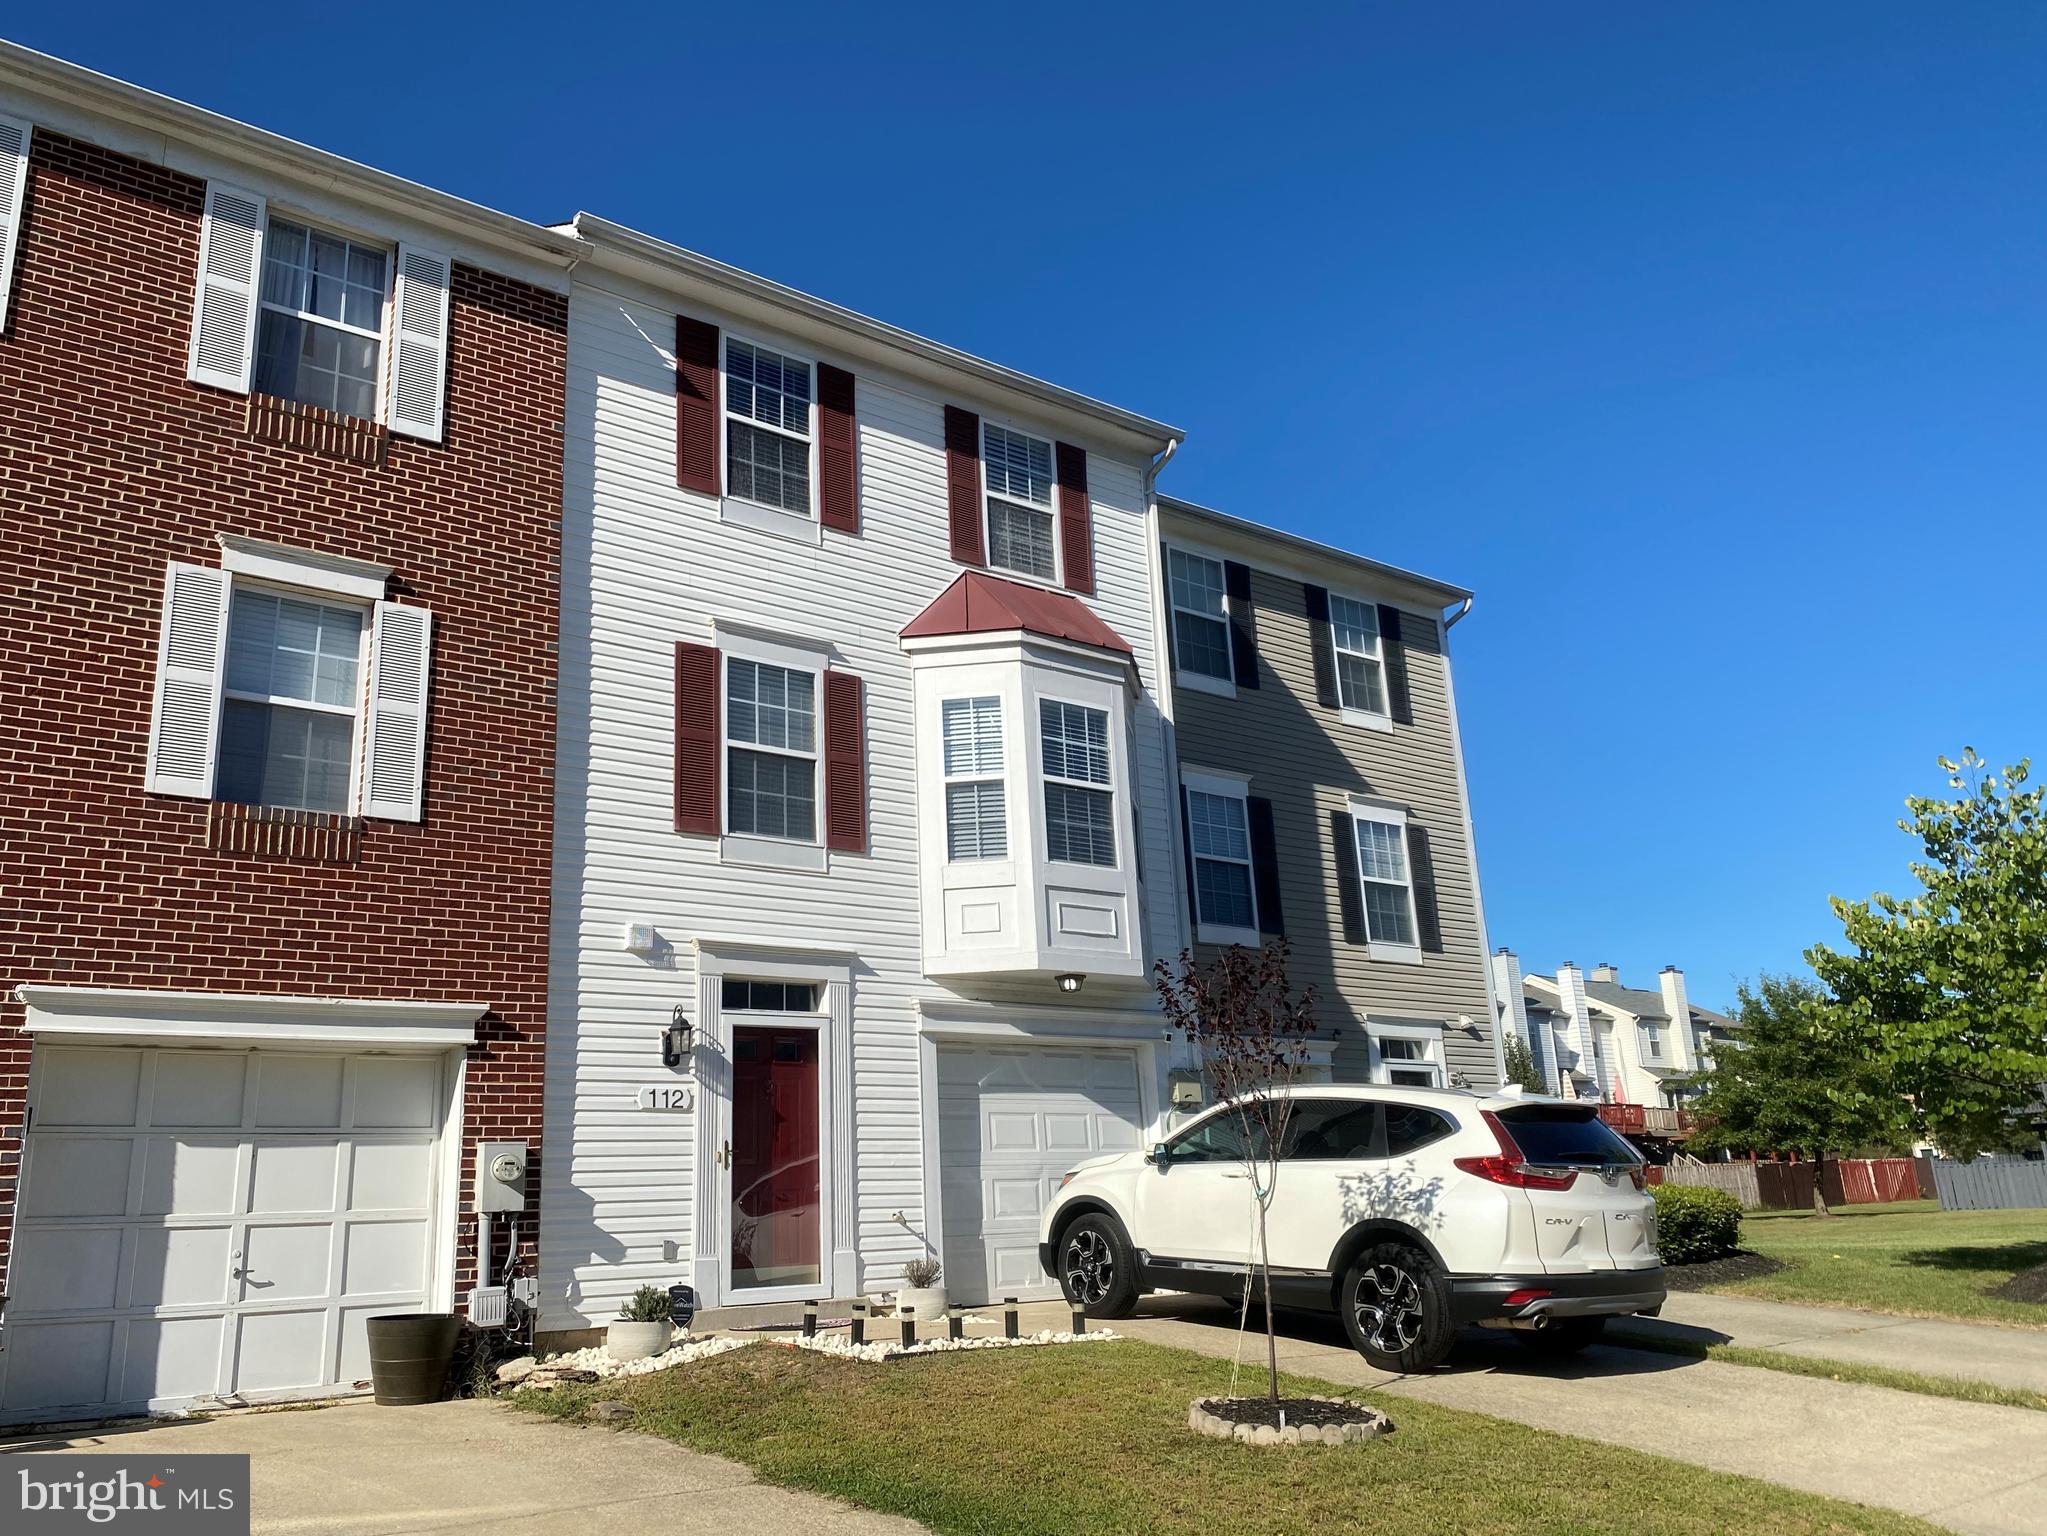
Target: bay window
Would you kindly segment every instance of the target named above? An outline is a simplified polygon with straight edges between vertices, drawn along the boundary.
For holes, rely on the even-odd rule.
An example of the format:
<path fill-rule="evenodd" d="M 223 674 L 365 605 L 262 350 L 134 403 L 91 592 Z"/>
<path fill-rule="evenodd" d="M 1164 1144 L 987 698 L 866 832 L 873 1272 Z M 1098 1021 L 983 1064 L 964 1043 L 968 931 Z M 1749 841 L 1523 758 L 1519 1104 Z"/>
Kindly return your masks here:
<path fill-rule="evenodd" d="M 1004 749 L 1000 698 L 988 697 L 945 699 L 941 708 L 948 859 L 1002 859 L 1007 856 Z"/>
<path fill-rule="evenodd" d="M 1048 858 L 1054 861 L 1112 867 L 1116 864 L 1107 711 L 1051 699 L 1039 700 Z"/>

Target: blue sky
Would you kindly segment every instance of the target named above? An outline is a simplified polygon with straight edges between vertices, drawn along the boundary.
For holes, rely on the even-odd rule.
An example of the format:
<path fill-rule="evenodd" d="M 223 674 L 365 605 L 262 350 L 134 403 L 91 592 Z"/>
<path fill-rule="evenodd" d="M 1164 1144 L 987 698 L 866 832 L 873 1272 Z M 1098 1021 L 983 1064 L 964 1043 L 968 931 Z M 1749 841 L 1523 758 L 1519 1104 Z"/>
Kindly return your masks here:
<path fill-rule="evenodd" d="M 17 40 L 509 211 L 546 220 L 588 209 L 1190 429 L 1167 490 L 1470 585 L 1480 597 L 1454 642 L 1490 932 L 1536 967 L 1614 960 L 1633 981 L 1678 962 L 1704 1002 L 1838 932 L 1825 898 L 1906 884 L 1902 796 L 1942 786 L 1933 758 L 1970 742 L 2000 762 L 2042 746 L 2047 388 L 2047 9 L 1996 4 L 1175 7 L 585 7 L 566 36 L 508 6 L 359 16 L 216 7 L 206 28 L 160 4 L 29 8 L 7 24 Z"/>

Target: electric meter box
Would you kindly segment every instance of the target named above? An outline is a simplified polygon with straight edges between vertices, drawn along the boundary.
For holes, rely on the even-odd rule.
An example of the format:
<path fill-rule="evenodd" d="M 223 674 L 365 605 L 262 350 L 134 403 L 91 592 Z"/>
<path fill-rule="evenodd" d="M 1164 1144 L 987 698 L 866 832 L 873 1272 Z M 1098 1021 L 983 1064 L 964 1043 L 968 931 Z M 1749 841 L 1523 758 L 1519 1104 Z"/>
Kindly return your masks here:
<path fill-rule="evenodd" d="M 478 1143 L 475 1162 L 474 1207 L 478 1213 L 521 1213 L 526 1207 L 528 1148 L 526 1143 L 511 1141 L 487 1141 Z"/>

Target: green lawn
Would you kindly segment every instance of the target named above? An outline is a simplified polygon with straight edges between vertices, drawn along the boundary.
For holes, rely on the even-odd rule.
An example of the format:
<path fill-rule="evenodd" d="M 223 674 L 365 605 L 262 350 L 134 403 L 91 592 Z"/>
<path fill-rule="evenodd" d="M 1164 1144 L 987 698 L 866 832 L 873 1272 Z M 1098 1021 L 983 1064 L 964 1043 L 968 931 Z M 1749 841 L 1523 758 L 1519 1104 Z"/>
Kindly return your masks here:
<path fill-rule="evenodd" d="M 1711 1287 L 1718 1292 L 1800 1303 L 1844 1305 L 1904 1314 L 2047 1328 L 2047 1306 L 1993 1298 L 1982 1293 L 2023 1269 L 2047 1262 L 2047 1211 L 1943 1212 L 1932 1201 L 1846 1208 L 1825 1219 L 1807 1212 L 1750 1213 L 1743 1222 L 1743 1244 L 1791 1266 L 1775 1275 Z"/>
<path fill-rule="evenodd" d="M 991 1351 L 874 1366 L 758 1346 L 652 1376 L 514 1398 L 522 1406 L 574 1420 L 597 1393 L 635 1409 L 627 1426 L 745 1462 L 768 1481 L 832 1495 L 964 1536 L 1072 1536 L 1072 1532 L 1188 1536 L 1282 1536 L 1286 1533 L 1569 1533 L 1649 1536 L 1741 1530 L 1786 1533 L 1932 1532 L 1918 1521 L 1622 1449 L 1406 1400 L 1379 1399 L 1398 1425 L 1393 1436 L 1361 1446 L 1263 1449 L 1197 1438 L 1184 1424 L 1190 1399 L 1222 1389 L 1228 1366 L 1177 1350 L 1123 1340 L 1085 1347 Z M 1326 1384 L 1293 1380 L 1292 1391 L 1339 1392 Z M 1596 1386 L 1587 1384 L 1588 1413 L 1597 1414 Z"/>

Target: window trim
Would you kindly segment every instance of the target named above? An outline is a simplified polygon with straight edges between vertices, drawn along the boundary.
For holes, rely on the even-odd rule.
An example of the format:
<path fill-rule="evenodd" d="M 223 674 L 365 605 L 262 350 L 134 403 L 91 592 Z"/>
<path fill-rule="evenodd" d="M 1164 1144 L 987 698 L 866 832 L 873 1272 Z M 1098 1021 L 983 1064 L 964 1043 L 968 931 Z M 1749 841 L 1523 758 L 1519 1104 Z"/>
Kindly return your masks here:
<path fill-rule="evenodd" d="M 1418 1043 L 1423 1047 L 1424 1061 L 1436 1079 L 1429 1087 L 1440 1090 L 1448 1086 L 1448 1069 L 1443 1050 L 1443 1029 L 1441 1025 L 1400 1024 L 1369 1019 L 1364 1020 L 1370 1044 L 1370 1080 L 1373 1084 L 1396 1089 L 1419 1088 L 1424 1085 L 1396 1083 L 1389 1074 L 1396 1068 L 1410 1070 L 1416 1064 L 1402 1057 L 1390 1063 L 1383 1053 L 1382 1041 L 1391 1039 Z"/>
<path fill-rule="evenodd" d="M 1233 624 L 1236 617 L 1229 594 L 1226 568 L 1229 562 L 1225 557 L 1201 546 L 1170 538 L 1166 543 L 1167 554 L 1162 572 L 1167 620 L 1175 686 L 1230 699 L 1237 698 L 1233 641 Z M 1230 658 L 1230 676 L 1218 678 L 1205 673 L 1188 671 L 1181 664 L 1177 630 L 1177 615 L 1184 611 L 1200 621 L 1222 623 L 1224 651 Z M 1223 613 L 1221 617 L 1180 607 L 1174 600 L 1172 588 L 1171 555 L 1175 552 L 1216 565 L 1220 578 L 1219 587 L 1223 595 Z"/>
<path fill-rule="evenodd" d="M 819 478 L 820 448 L 818 387 L 819 359 L 796 348 L 722 326 L 719 331 L 718 380 L 718 460 L 721 521 L 800 542 L 822 545 L 822 531 Z M 794 438 L 794 432 L 732 413 L 729 373 L 729 347 L 735 342 L 806 365 L 810 371 L 810 391 L 805 438 L 808 446 L 808 511 L 800 513 L 733 493 L 730 465 L 730 423 L 735 420 L 761 431 Z"/>
<path fill-rule="evenodd" d="M 823 841 L 822 748 L 823 658 L 813 661 L 784 647 L 735 645 L 730 633 L 718 633 L 718 653 L 720 660 L 719 767 L 725 791 L 720 797 L 721 853 L 739 856 L 731 862 L 756 862 L 778 867 L 806 867 L 802 854 L 815 848 L 822 868 Z M 805 760 L 812 766 L 813 835 L 809 840 L 733 829 L 732 822 L 733 791 L 730 753 L 734 748 Z M 734 660 L 794 673 L 808 673 L 812 680 L 812 750 L 808 752 L 737 740 L 731 734 L 731 664 Z"/>
<path fill-rule="evenodd" d="M 1049 834 L 1049 808 L 1042 792 L 1036 796 L 1046 864 L 1093 870 L 1121 870 L 1125 839 L 1118 825 L 1119 781 L 1114 728 L 1116 712 L 1105 702 L 1092 702 L 1051 692 L 1039 692 L 1033 697 L 1036 729 L 1033 733 L 1033 749 L 1038 787 L 1041 791 L 1055 782 L 1068 787 L 1107 794 L 1109 803 L 1109 823 L 1113 857 L 1107 865 L 1054 858 L 1051 852 Z M 1099 783 L 1050 774 L 1045 767 L 1043 705 L 1048 702 L 1089 711 L 1104 716 L 1104 754 L 1107 765 L 1107 781 Z"/>
<path fill-rule="evenodd" d="M 310 814 L 362 817 L 367 750 L 368 682 L 376 622 L 375 602 L 323 588 L 304 588 L 228 570 L 228 601 L 218 686 L 219 714 L 215 729 L 214 802 L 225 804 L 249 803 L 225 800 L 219 791 L 227 713 L 225 706 L 229 700 L 350 717 L 351 723 L 349 786 L 343 811 L 314 811 L 306 807 L 264 807 L 271 809 L 303 810 Z M 227 681 L 236 602 L 246 592 L 359 611 L 363 617 L 358 643 L 355 703 L 347 707 L 229 688 Z"/>
<path fill-rule="evenodd" d="M 982 865 L 1009 860 L 1014 857 L 1008 788 L 1009 748 L 1005 701 L 1002 691 L 943 694 L 938 701 L 939 731 L 939 766 L 942 791 L 941 797 L 946 823 L 946 865 L 969 864 Z M 996 773 L 974 772 L 953 773 L 945 765 L 945 706 L 954 703 L 976 703 L 991 701 L 995 705 L 1000 767 Z M 990 784 L 998 785 L 1002 812 L 1004 853 L 955 856 L 951 851 L 950 788 L 956 784 Z"/>
<path fill-rule="evenodd" d="M 322 325 L 359 338 L 376 338 L 378 345 L 373 423 L 388 427 L 393 353 L 396 344 L 398 243 L 347 228 L 266 198 L 262 240 L 254 289 L 255 323 L 249 339 L 249 393 L 269 394 L 255 388 L 255 373 L 261 357 L 262 314 L 267 311 L 291 316 L 306 324 Z M 264 279 L 270 257 L 272 226 L 281 220 L 305 230 L 309 237 L 319 233 L 353 247 L 382 250 L 387 270 L 382 303 L 383 324 L 377 332 L 283 306 L 263 298 Z M 344 420 L 362 420 L 336 410 Z"/>
<path fill-rule="evenodd" d="M 1653 1020 L 1645 1018 L 1640 1020 L 1644 1050 L 1644 1061 L 1662 1063 L 1665 1059 L 1663 1037 L 1659 1025 Z"/>
<path fill-rule="evenodd" d="M 1337 702 L 1340 718 L 1344 724 L 1390 733 L 1394 728 L 1391 712 L 1391 681 L 1386 662 L 1386 643 L 1384 631 L 1379 623 L 1378 602 L 1353 592 L 1328 588 L 1330 611 L 1328 626 Z M 1372 610 L 1375 628 L 1375 652 L 1365 658 L 1379 666 L 1382 699 L 1386 707 L 1383 712 L 1376 712 L 1343 703 L 1341 659 L 1344 655 L 1361 656 L 1366 654 L 1345 648 L 1339 641 L 1334 605 L 1339 601 L 1347 601 Z"/>
<path fill-rule="evenodd" d="M 1255 949 L 1263 943 L 1259 920 L 1255 866 L 1251 855 L 1248 805 L 1250 784 L 1248 777 L 1209 769 L 1182 769 L 1181 786 L 1189 795 L 1198 793 L 1235 801 L 1241 809 L 1247 856 L 1241 861 L 1196 853 L 1192 845 L 1192 811 L 1190 802 L 1187 828 L 1189 865 L 1195 872 L 1194 889 L 1189 895 L 1195 910 L 1195 942 L 1225 945 L 1235 944 Z M 1249 929 L 1208 922 L 1200 916 L 1199 863 L 1206 857 L 1212 862 L 1240 864 L 1245 871 L 1253 915 L 1253 924 Z"/>
<path fill-rule="evenodd" d="M 1360 915 L 1365 925 L 1368 954 L 1372 960 L 1398 964 L 1422 964 L 1419 916 L 1415 897 L 1412 861 L 1406 846 L 1407 813 L 1405 807 L 1352 796 L 1349 801 L 1353 840 L 1352 857 L 1356 863 L 1359 888 Z M 1358 831 L 1356 822 L 1369 821 L 1398 828 L 1401 836 L 1405 894 L 1412 942 L 1401 944 L 1371 937 L 1369 904 L 1365 898 L 1367 885 L 1391 885 L 1388 881 L 1369 880 L 1365 877 L 1362 848 L 1357 845 Z"/>
<path fill-rule="evenodd" d="M 987 570 L 1002 578 L 1039 586 L 1050 590 L 1065 590 L 1065 566 L 1060 521 L 1057 441 L 1010 420 L 983 414 L 979 422 L 979 477 L 982 550 Z M 1049 500 L 1044 509 L 1051 521 L 1052 576 L 1043 577 L 994 563 L 991 506 L 996 499 L 1036 511 L 1030 504 L 994 495 L 988 468 L 988 436 L 990 427 L 1046 445 L 1050 463 Z"/>

